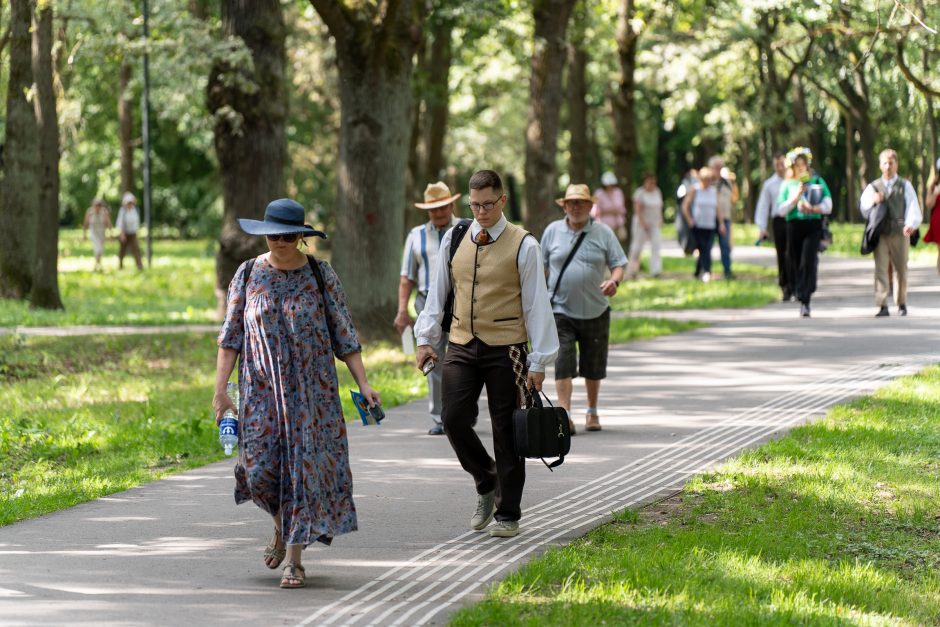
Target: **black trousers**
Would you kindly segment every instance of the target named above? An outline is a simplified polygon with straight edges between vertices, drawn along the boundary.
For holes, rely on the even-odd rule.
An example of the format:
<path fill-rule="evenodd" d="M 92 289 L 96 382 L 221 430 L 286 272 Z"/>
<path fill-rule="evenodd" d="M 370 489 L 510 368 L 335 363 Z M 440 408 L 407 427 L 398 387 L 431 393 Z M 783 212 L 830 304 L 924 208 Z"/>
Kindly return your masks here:
<path fill-rule="evenodd" d="M 490 346 L 477 339 L 465 345 L 450 343 L 443 364 L 443 389 L 442 420 L 446 434 L 462 467 L 473 476 L 478 494 L 484 494 L 496 489 L 496 520 L 516 521 L 521 518 L 521 499 L 525 478 L 524 458 L 516 456 L 513 434 L 512 412 L 520 406 L 520 392 L 510 355 L 510 346 Z M 491 458 L 472 426 L 478 412 L 478 400 L 485 384 L 493 433 L 495 460 Z M 527 375 L 524 367 L 527 353 L 525 345 L 520 345 L 523 378 Z"/>
<path fill-rule="evenodd" d="M 772 228 L 777 260 L 778 276 L 778 284 L 782 291 L 789 293 L 793 292 L 790 277 L 790 271 L 787 256 L 787 223 L 785 217 L 774 217 L 772 220 Z"/>
<path fill-rule="evenodd" d="M 818 255 L 819 244 L 822 234 L 822 220 L 811 219 L 803 220 L 796 219 L 787 222 L 787 249 L 791 280 L 794 295 L 801 303 L 809 304 L 811 296 L 815 292 L 817 283 Z"/>
<path fill-rule="evenodd" d="M 717 229 L 704 229 L 696 226 L 692 229 L 694 237 L 699 254 L 696 265 L 695 277 L 697 277 L 706 272 L 711 273 L 711 253 Z"/>

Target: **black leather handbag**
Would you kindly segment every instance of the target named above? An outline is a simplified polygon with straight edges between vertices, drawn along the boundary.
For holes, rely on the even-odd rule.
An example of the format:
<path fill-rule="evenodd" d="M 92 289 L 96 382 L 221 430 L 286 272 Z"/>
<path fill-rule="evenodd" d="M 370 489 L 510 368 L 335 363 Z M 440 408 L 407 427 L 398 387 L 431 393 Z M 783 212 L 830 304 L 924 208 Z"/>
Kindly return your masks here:
<path fill-rule="evenodd" d="M 516 451 L 518 456 L 528 458 L 539 458 L 551 471 L 563 463 L 565 455 L 570 451 L 571 438 L 568 415 L 564 408 L 553 406 L 547 396 L 548 407 L 543 406 L 540 397 L 536 394 L 527 408 L 516 409 L 512 415 Z M 558 458 L 549 464 L 545 459 L 553 457 Z"/>

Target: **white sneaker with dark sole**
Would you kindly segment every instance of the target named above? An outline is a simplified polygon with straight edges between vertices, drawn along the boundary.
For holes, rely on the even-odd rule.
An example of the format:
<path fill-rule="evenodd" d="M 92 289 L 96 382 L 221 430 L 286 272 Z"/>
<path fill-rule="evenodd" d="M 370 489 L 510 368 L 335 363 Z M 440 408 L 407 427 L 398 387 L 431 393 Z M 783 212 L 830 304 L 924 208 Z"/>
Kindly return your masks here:
<path fill-rule="evenodd" d="M 489 533 L 491 537 L 499 537 L 503 538 L 514 537 L 519 534 L 519 525 L 518 521 L 497 521 L 495 525 L 489 529 Z"/>
<path fill-rule="evenodd" d="M 483 530 L 493 519 L 495 512 L 495 490 L 485 494 L 478 494 L 478 502 L 476 511 L 470 520 L 470 527 L 474 530 Z"/>

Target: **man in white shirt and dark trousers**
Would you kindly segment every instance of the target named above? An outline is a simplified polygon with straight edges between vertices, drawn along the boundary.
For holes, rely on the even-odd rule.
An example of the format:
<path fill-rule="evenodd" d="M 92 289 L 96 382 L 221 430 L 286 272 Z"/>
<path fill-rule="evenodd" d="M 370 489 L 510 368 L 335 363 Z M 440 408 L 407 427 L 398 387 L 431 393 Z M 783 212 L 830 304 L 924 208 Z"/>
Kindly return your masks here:
<path fill-rule="evenodd" d="M 889 317 L 887 302 L 890 291 L 889 262 L 897 274 L 897 290 L 895 299 L 898 306 L 898 315 L 907 316 L 907 268 L 910 237 L 921 224 L 922 215 L 917 196 L 910 181 L 898 177 L 898 155 L 893 149 L 885 149 L 878 155 L 882 177 L 867 186 L 860 199 L 860 209 L 863 216 L 867 219 L 872 210 L 883 202 L 886 206 L 885 224 L 874 252 L 875 264 L 875 301 L 879 309 L 875 317 Z"/>
<path fill-rule="evenodd" d="M 470 520 L 471 529 L 482 530 L 495 518 L 497 523 L 488 531 L 492 537 L 512 537 L 518 535 L 522 493 L 525 479 L 524 459 L 516 455 L 511 413 L 522 404 L 527 389 L 541 390 L 546 366 L 553 362 L 558 351 L 558 338 L 547 292 L 540 245 L 532 235 L 507 221 L 502 212 L 507 200 L 498 173 L 483 169 L 470 178 L 470 205 L 474 219 L 466 230 L 451 229 L 441 242 L 441 253 L 449 255 L 450 241 L 455 232 L 465 233 L 450 264 L 447 256 L 441 259 L 423 311 L 416 322 L 417 364 L 420 369 L 427 359 L 439 359 L 432 347 L 439 340 L 446 298 L 453 288 L 453 318 L 450 329 L 449 345 L 443 365 L 443 421 L 445 432 L 463 468 L 473 476 L 478 497 L 476 510 Z M 471 425 L 477 418 L 479 397 L 485 384 L 493 432 L 495 460 L 491 458 Z"/>
<path fill-rule="evenodd" d="M 126 192 L 122 198 L 122 205 L 118 213 L 115 225 L 119 232 L 119 268 L 123 270 L 123 260 L 128 251 L 133 254 L 138 270 L 143 270 L 140 250 L 137 235 L 140 225 L 140 217 L 136 205 L 136 198 L 132 193 Z"/>
<path fill-rule="evenodd" d="M 786 214 L 782 211 L 779 199 L 779 191 L 786 174 L 786 159 L 783 153 L 778 152 L 774 154 L 773 160 L 774 174 L 763 183 L 755 212 L 755 222 L 759 228 L 761 241 L 768 239 L 768 217 L 772 222 L 773 240 L 776 252 L 778 272 L 778 284 L 782 292 L 782 300 L 786 302 L 792 299 L 793 291 L 788 271 L 786 229 Z"/>
<path fill-rule="evenodd" d="M 429 221 L 412 229 L 407 237 L 404 250 L 400 276 L 398 311 L 394 323 L 397 332 L 402 335 L 407 327 L 414 327 L 414 322 L 408 314 L 408 305 L 411 293 L 417 287 L 418 292 L 415 301 L 416 312 L 420 315 L 426 305 L 428 292 L 435 274 L 436 265 L 441 256 L 448 254 L 441 246 L 444 237 L 451 227 L 459 222 L 459 218 L 455 217 L 456 202 L 462 194 L 452 194 L 446 184 L 441 181 L 428 185 L 424 193 L 424 202 L 415 204 L 416 208 L 428 211 Z M 433 370 L 427 374 L 429 397 L 429 410 L 433 424 L 428 435 L 444 435 L 444 428 L 441 421 L 442 401 L 442 364 L 436 364 Z M 438 356 L 443 357 L 447 342 L 447 333 L 442 333 L 438 341 L 431 347 Z"/>
<path fill-rule="evenodd" d="M 560 344 L 559 354 L 555 364 L 555 384 L 560 403 L 570 414 L 573 378 L 584 377 L 588 402 L 585 423 L 586 431 L 601 431 L 597 408 L 601 380 L 605 378 L 609 343 L 610 310 L 607 298 L 616 294 L 628 261 L 614 233 L 607 225 L 591 219 L 590 213 L 593 202 L 588 185 L 568 185 L 564 198 L 555 201 L 564 208 L 566 218 L 549 223 L 542 237 L 543 258 L 549 270 L 548 286 Z M 576 432 L 572 421 L 570 428 L 572 435 Z M 609 269 L 610 278 L 604 277 Z"/>

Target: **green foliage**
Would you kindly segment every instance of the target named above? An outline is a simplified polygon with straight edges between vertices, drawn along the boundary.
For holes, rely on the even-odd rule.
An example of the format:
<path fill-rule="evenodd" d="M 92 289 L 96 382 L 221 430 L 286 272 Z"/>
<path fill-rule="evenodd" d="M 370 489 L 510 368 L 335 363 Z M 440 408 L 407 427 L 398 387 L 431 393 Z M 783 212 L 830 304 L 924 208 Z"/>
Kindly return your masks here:
<path fill-rule="evenodd" d="M 738 456 L 711 473 L 695 477 L 681 496 L 638 512 L 615 514 L 614 523 L 590 532 L 583 540 L 546 554 L 493 587 L 483 602 L 456 614 L 452 625 L 793 625 L 918 625 L 935 623 L 940 613 L 940 524 L 935 515 L 940 489 L 936 480 L 940 447 L 940 368 L 935 366 L 891 385 L 869 398 L 833 409 L 825 420 L 793 430 L 790 435 Z"/>

